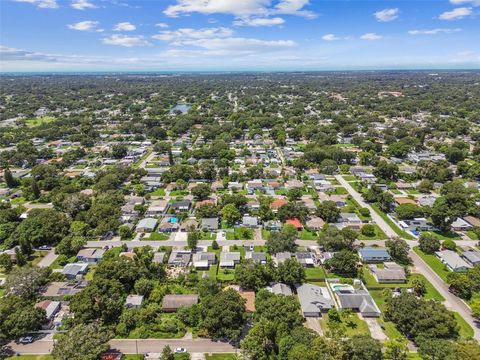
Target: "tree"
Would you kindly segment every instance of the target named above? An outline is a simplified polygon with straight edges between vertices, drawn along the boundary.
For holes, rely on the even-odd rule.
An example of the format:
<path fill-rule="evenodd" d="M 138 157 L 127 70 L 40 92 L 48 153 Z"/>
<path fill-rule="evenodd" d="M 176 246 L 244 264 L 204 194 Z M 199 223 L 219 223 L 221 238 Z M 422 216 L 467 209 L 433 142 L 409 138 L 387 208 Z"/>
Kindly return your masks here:
<path fill-rule="evenodd" d="M 415 294 L 420 297 L 425 295 L 427 291 L 425 281 L 419 278 L 415 278 L 412 282 L 412 287 Z"/>
<path fill-rule="evenodd" d="M 277 216 L 280 221 L 284 222 L 288 219 L 296 218 L 303 222 L 306 218 L 308 214 L 308 210 L 303 204 L 291 202 L 282 206 L 278 209 Z"/>
<path fill-rule="evenodd" d="M 454 241 L 450 239 L 445 239 L 442 244 L 442 248 L 445 249 L 453 251 L 457 250 L 456 249 L 456 245 Z"/>
<path fill-rule="evenodd" d="M 175 356 L 173 352 L 170 347 L 171 346 L 165 345 L 163 349 L 161 355 L 161 360 L 174 360 L 175 358 Z"/>
<path fill-rule="evenodd" d="M 402 264 L 406 265 L 410 263 L 411 261 L 408 255 L 410 249 L 409 246 L 405 240 L 398 237 L 393 238 L 389 239 L 385 242 L 386 249 L 387 248 L 390 255 L 394 260 Z"/>
<path fill-rule="evenodd" d="M 31 300 L 35 298 L 40 288 L 47 283 L 47 279 L 51 272 L 51 270 L 47 268 L 41 268 L 29 266 L 22 267 L 17 267 L 11 271 L 5 282 L 4 287 L 7 294 L 13 295 L 25 300 Z"/>
<path fill-rule="evenodd" d="M 187 240 L 188 248 L 194 250 L 192 249 L 196 249 L 198 242 L 200 239 L 200 232 L 198 231 L 192 226 L 193 227 L 189 227 L 188 231 Z"/>
<path fill-rule="evenodd" d="M 275 351 L 275 327 L 273 323 L 264 319 L 261 319 L 255 322 L 255 323 L 241 343 L 241 347 L 244 354 L 248 356 L 249 359 L 260 360 L 269 360 Z"/>
<path fill-rule="evenodd" d="M 355 335 L 346 341 L 346 351 L 349 355 L 349 359 L 362 360 L 373 360 L 382 359 L 382 346 L 379 340 L 374 339 L 368 335 Z"/>
<path fill-rule="evenodd" d="M 65 237 L 59 242 L 55 248 L 55 253 L 69 257 L 76 255 L 83 247 L 87 241 L 85 237 L 79 236 L 70 236 L 70 235 Z"/>
<path fill-rule="evenodd" d="M 419 346 L 418 352 L 422 359 L 431 360 L 456 360 L 455 351 L 456 353 L 456 347 L 454 342 L 447 340 L 442 339 L 426 338 L 422 338 L 418 340 Z"/>
<path fill-rule="evenodd" d="M 230 203 L 230 204 L 225 205 L 221 211 L 222 219 L 227 222 L 228 225 L 232 226 L 238 221 L 241 219 L 241 214 L 237 208 L 234 204 Z"/>
<path fill-rule="evenodd" d="M 406 341 L 402 339 L 389 339 L 384 343 L 385 351 L 383 359 L 388 360 L 408 360 L 408 346 Z"/>
<path fill-rule="evenodd" d="M 18 181 L 14 178 L 11 171 L 7 168 L 4 172 L 4 179 L 6 183 L 8 188 L 13 188 L 17 186 L 18 185 Z"/>
<path fill-rule="evenodd" d="M 327 260 L 325 263 L 326 267 L 331 271 L 336 274 L 349 277 L 356 277 L 358 274 L 358 256 L 353 252 L 349 250 L 344 249 L 334 254 L 332 258 Z"/>
<path fill-rule="evenodd" d="M 302 190 L 299 188 L 293 188 L 289 190 L 288 189 L 287 196 L 290 201 L 296 201 L 300 199 L 302 195 Z"/>
<path fill-rule="evenodd" d="M 206 184 L 199 184 L 194 187 L 191 190 L 192 195 L 194 196 L 196 200 L 203 200 L 207 199 L 211 192 L 212 191 L 210 185 Z"/>
<path fill-rule="evenodd" d="M 323 231 L 319 235 L 318 244 L 328 251 L 338 251 L 344 249 L 352 249 L 356 236 L 356 232 L 348 228 L 345 228 L 341 230 L 333 226 L 329 226 Z"/>
<path fill-rule="evenodd" d="M 227 289 L 212 297 L 207 297 L 202 303 L 202 327 L 208 331 L 209 336 L 215 339 L 223 338 L 224 337 L 233 340 L 237 340 L 240 336 L 246 320 L 245 300 L 240 296 L 238 292 L 232 289 Z"/>
<path fill-rule="evenodd" d="M 399 219 L 413 219 L 418 217 L 422 217 L 424 214 L 424 210 L 420 207 L 414 204 L 410 204 L 408 203 L 406 204 L 401 204 L 395 208 L 395 211 Z"/>
<path fill-rule="evenodd" d="M 472 315 L 476 318 L 480 320 L 480 296 L 475 296 L 477 297 L 473 298 L 470 304 L 471 309 L 472 311 Z"/>
<path fill-rule="evenodd" d="M 319 204 L 318 208 L 317 209 L 316 214 L 326 222 L 329 223 L 335 223 L 340 213 L 340 209 L 337 207 L 335 202 L 327 200 Z"/>
<path fill-rule="evenodd" d="M 262 265 L 251 260 L 245 260 L 240 262 L 235 268 L 235 282 L 239 285 L 244 289 L 249 290 L 257 290 L 266 286 L 270 279 L 271 275 L 265 266 Z"/>
<path fill-rule="evenodd" d="M 3 253 L 4 254 L 0 254 L 0 267 L 2 267 L 5 273 L 9 273 L 12 269 L 13 267 L 13 263 L 9 254 Z"/>
<path fill-rule="evenodd" d="M 397 164 L 383 160 L 379 161 L 376 167 L 373 172 L 374 175 L 379 178 L 383 180 L 393 181 L 397 179 L 399 171 L 398 166 Z"/>
<path fill-rule="evenodd" d="M 122 240 L 130 239 L 132 237 L 133 233 L 133 232 L 132 228 L 126 225 L 121 225 L 118 232 Z"/>
<path fill-rule="evenodd" d="M 116 159 L 122 159 L 127 155 L 128 151 L 128 149 L 126 145 L 121 144 L 117 144 L 112 146 L 112 157 Z"/>
<path fill-rule="evenodd" d="M 266 242 L 266 245 L 270 254 L 274 254 L 287 251 L 290 252 L 294 252 L 297 246 L 295 242 L 296 234 L 296 229 L 288 225 L 283 227 L 281 231 L 272 231 L 269 237 Z M 293 232 L 292 233 L 291 228 L 293 228 Z"/>
<path fill-rule="evenodd" d="M 34 199 L 38 199 L 40 197 L 41 193 L 40 189 L 36 180 L 33 180 L 31 183 L 31 188 L 32 194 Z"/>
<path fill-rule="evenodd" d="M 284 283 L 290 286 L 295 286 L 293 285 L 301 284 L 305 281 L 306 277 L 305 269 L 303 267 L 298 261 L 297 259 L 293 258 L 289 258 L 283 262 L 278 265 L 276 272 L 276 277 L 278 282 Z"/>
<path fill-rule="evenodd" d="M 369 237 L 371 237 L 375 236 L 375 226 L 371 224 L 366 224 L 362 226 L 361 231 L 362 235 Z"/>
<path fill-rule="evenodd" d="M 422 233 L 419 239 L 419 249 L 423 252 L 427 254 L 432 254 L 439 250 L 441 245 L 439 239 L 433 235 L 432 234 Z"/>
<path fill-rule="evenodd" d="M 68 331 L 68 333 L 60 337 L 54 344 L 52 354 L 55 359 L 64 360 L 94 360 L 98 359 L 100 355 L 109 349 L 108 343 L 110 333 L 106 329 L 102 329 L 99 325 L 95 323 L 90 324 L 78 324 Z"/>
<path fill-rule="evenodd" d="M 4 339 L 5 341 L 16 339 L 34 331 L 40 330 L 42 326 L 46 321 L 46 314 L 44 310 L 33 306 L 31 304 L 19 297 L 10 295 L 0 298 L 0 344 Z"/>
<path fill-rule="evenodd" d="M 456 218 L 460 215 L 458 211 L 450 205 L 445 197 L 438 197 L 435 201 L 432 207 L 430 216 L 432 220 L 433 225 L 441 231 L 446 232 L 450 231 L 451 225 Z"/>

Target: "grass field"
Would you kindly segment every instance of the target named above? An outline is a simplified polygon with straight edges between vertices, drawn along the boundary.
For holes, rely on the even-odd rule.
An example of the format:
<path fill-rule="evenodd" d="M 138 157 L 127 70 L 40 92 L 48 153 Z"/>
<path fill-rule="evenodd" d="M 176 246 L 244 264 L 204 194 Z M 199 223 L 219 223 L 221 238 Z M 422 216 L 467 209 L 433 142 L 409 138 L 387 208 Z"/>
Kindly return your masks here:
<path fill-rule="evenodd" d="M 226 232 L 226 236 L 227 240 L 249 240 L 253 239 L 253 235 L 254 233 L 253 229 L 246 228 L 242 227 L 234 228 L 234 232 Z"/>
<path fill-rule="evenodd" d="M 317 240 L 318 236 L 318 235 L 305 229 L 303 229 L 299 234 L 300 239 L 303 240 Z"/>
<path fill-rule="evenodd" d="M 447 240 L 462 240 L 461 236 L 455 232 L 443 233 L 436 231 L 432 232 L 425 232 L 423 233 L 430 234 L 436 237 L 440 240 L 442 241 Z"/>
<path fill-rule="evenodd" d="M 356 313 L 344 313 L 340 312 L 341 316 L 341 322 L 337 323 L 331 322 L 329 319 L 328 314 L 323 314 L 321 319 L 320 324 L 324 332 L 327 332 L 331 326 L 339 326 L 344 332 L 346 336 L 351 337 L 355 335 L 370 335 L 370 331 L 366 322 L 360 319 Z"/>
<path fill-rule="evenodd" d="M 473 329 L 463 318 L 459 313 L 454 312 L 454 314 L 460 329 L 459 330 L 460 336 L 464 338 L 472 338 L 474 334 L 474 330 Z"/>
<path fill-rule="evenodd" d="M 159 188 L 154 191 L 149 193 L 149 195 L 154 196 L 165 196 L 166 194 L 165 189 L 163 188 Z"/>
<path fill-rule="evenodd" d="M 156 232 L 152 232 L 148 237 L 141 239 L 147 241 L 149 240 L 152 241 L 163 241 L 168 240 L 170 236 L 167 234 Z"/>
<path fill-rule="evenodd" d="M 53 117 L 45 116 L 43 117 L 33 118 L 27 119 L 25 120 L 26 126 L 30 128 L 53 122 L 57 120 Z"/>
<path fill-rule="evenodd" d="M 360 232 L 358 236 L 358 240 L 363 240 L 361 241 L 370 240 L 379 240 L 388 239 L 388 238 L 378 225 L 374 224 L 373 225 L 375 230 L 375 234 L 372 236 L 368 236 L 364 235 Z"/>
<path fill-rule="evenodd" d="M 307 268 L 305 269 L 307 282 L 310 281 L 322 281 L 326 278 L 326 274 L 324 269 L 321 267 L 316 267 L 312 268 Z"/>
<path fill-rule="evenodd" d="M 419 246 L 415 246 L 413 249 L 417 255 L 419 255 L 428 265 L 442 280 L 446 282 L 449 272 L 446 267 L 446 265 L 441 262 L 434 254 L 427 254 L 421 251 L 418 247 Z"/>
<path fill-rule="evenodd" d="M 232 360 L 236 359 L 236 355 L 234 354 L 227 354 L 229 353 L 222 354 L 218 353 L 216 354 L 205 354 L 205 359 L 208 360 Z"/>
<path fill-rule="evenodd" d="M 18 356 L 12 356 L 7 358 L 7 360 L 15 360 L 13 359 L 20 360 L 52 360 L 54 359 L 53 356 L 49 355 L 20 355 Z"/>
<path fill-rule="evenodd" d="M 415 239 L 413 235 L 409 234 L 404 231 L 401 230 L 391 219 L 374 204 L 371 204 L 371 206 L 377 214 L 381 216 L 383 220 L 387 222 L 392 229 L 394 230 L 397 235 L 403 238 L 412 240 Z"/>

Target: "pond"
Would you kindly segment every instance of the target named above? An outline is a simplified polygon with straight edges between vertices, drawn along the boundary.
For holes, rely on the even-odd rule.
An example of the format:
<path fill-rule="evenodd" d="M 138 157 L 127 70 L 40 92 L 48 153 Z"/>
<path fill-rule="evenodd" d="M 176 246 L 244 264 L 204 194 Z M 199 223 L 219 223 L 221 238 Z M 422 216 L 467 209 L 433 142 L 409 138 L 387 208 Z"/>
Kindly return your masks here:
<path fill-rule="evenodd" d="M 179 111 L 183 114 L 187 113 L 191 107 L 191 105 L 185 104 L 177 104 L 171 109 L 170 109 L 169 113 L 172 114 L 173 114 L 177 111 Z"/>

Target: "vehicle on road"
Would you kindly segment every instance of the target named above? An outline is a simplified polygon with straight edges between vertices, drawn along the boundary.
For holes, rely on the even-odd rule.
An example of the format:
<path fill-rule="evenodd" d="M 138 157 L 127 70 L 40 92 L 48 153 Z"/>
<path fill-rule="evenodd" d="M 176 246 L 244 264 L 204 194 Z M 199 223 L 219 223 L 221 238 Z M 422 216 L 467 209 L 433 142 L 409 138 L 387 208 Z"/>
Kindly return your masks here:
<path fill-rule="evenodd" d="M 31 336 L 24 336 L 26 337 L 21 337 L 18 342 L 22 344 L 29 344 L 33 342 L 34 340 L 35 339 Z"/>
<path fill-rule="evenodd" d="M 180 348 L 175 348 L 175 351 L 173 352 L 178 353 L 185 353 L 188 351 L 184 348 L 178 347 Z"/>
<path fill-rule="evenodd" d="M 51 250 L 52 248 L 51 246 L 47 245 L 43 245 L 39 247 L 39 250 Z"/>

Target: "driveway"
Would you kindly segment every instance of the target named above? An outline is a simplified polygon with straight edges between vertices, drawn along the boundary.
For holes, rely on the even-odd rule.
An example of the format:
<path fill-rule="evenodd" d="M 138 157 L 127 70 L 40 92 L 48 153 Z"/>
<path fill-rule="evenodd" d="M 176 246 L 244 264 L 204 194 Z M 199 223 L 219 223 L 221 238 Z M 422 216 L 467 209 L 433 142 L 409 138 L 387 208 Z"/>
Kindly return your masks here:
<path fill-rule="evenodd" d="M 57 258 L 58 256 L 59 255 L 55 254 L 55 250 L 53 247 L 40 261 L 38 264 L 39 267 L 46 267 L 50 266 Z"/>
<path fill-rule="evenodd" d="M 321 336 L 323 336 L 323 330 L 320 325 L 320 321 L 321 317 L 308 317 L 306 318 L 305 327 L 306 327 L 316 332 Z"/>
<path fill-rule="evenodd" d="M 364 317 L 362 317 L 359 313 L 359 317 L 365 321 L 370 331 L 372 338 L 376 339 L 382 342 L 384 342 L 387 338 L 387 337 L 377 320 L 376 318 Z"/>

